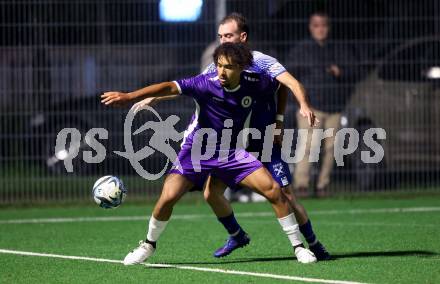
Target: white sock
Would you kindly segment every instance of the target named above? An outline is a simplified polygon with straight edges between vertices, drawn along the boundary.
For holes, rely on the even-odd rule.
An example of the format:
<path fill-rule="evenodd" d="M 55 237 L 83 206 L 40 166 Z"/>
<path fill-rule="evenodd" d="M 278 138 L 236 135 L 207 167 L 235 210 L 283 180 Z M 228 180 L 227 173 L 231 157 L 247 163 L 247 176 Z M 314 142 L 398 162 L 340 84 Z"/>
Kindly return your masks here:
<path fill-rule="evenodd" d="M 300 235 L 299 226 L 295 217 L 293 213 L 291 213 L 291 214 L 281 218 L 277 218 L 283 230 L 286 234 L 292 245 L 293 246 L 297 246 L 302 244 L 301 236 Z"/>
<path fill-rule="evenodd" d="M 160 221 L 154 218 L 152 215 L 149 221 L 149 225 L 148 229 L 147 238 L 149 241 L 156 242 L 165 228 L 168 222 L 169 221 Z"/>

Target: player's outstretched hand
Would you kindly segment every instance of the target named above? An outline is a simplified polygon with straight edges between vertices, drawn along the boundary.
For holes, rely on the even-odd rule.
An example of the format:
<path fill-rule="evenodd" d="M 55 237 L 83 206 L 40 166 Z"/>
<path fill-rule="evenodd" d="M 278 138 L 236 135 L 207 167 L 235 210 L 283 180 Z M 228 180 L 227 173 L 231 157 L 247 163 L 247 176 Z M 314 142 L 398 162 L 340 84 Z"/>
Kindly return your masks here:
<path fill-rule="evenodd" d="M 130 102 L 130 99 L 127 93 L 117 92 L 107 92 L 102 95 L 101 96 L 101 103 L 105 104 L 106 105 L 119 106 L 123 106 L 128 105 L 126 104 Z"/>
<path fill-rule="evenodd" d="M 141 110 L 144 106 L 153 106 L 156 102 L 157 97 L 150 97 L 138 102 L 137 103 L 133 105 L 132 110 L 133 108 L 134 113 L 136 113 Z"/>

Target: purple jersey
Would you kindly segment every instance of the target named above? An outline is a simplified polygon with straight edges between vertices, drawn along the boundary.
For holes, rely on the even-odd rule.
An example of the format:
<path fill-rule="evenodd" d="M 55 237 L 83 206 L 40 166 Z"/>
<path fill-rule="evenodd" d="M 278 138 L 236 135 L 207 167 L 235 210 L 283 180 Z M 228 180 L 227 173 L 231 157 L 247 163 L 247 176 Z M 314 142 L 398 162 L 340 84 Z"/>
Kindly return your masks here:
<path fill-rule="evenodd" d="M 264 135 L 266 127 L 275 122 L 276 110 L 276 101 L 275 94 L 271 93 L 263 100 L 258 100 L 253 106 L 252 111 L 254 115 L 252 115 L 249 127 L 257 128 Z M 265 74 L 273 79 L 287 71 L 283 65 L 279 63 L 276 59 L 263 53 L 257 51 L 253 51 L 253 60 L 252 64 L 248 69 L 248 71 Z M 283 187 L 291 183 L 292 177 L 291 177 L 288 165 L 282 160 L 281 151 L 278 146 L 274 145 L 274 146 L 271 158 L 271 162 L 263 164 L 270 171 L 274 179 Z M 249 151 L 261 152 L 263 145 L 263 139 L 258 139 L 256 140 L 250 140 Z M 212 63 L 204 70 L 203 74 L 212 73 L 216 71 L 216 67 L 214 63 Z"/>
<path fill-rule="evenodd" d="M 252 108 L 256 101 L 263 100 L 272 96 L 278 87 L 278 83 L 268 76 L 244 71 L 241 74 L 240 83 L 236 88 L 229 90 L 221 86 L 216 73 L 204 74 L 175 82 L 181 94 L 192 97 L 196 104 L 196 112 L 186 132 L 178 158 L 174 163 L 170 173 L 183 175 L 195 185 L 197 189 L 202 189 L 207 177 L 211 174 L 221 179 L 230 187 L 234 187 L 243 179 L 264 165 L 254 158 L 249 161 L 246 157 L 251 156 L 243 149 L 236 149 L 237 139 L 240 132 L 248 126 L 252 112 Z M 212 129 L 217 134 L 214 141 L 215 153 L 212 157 L 200 160 L 198 156 L 192 157 L 192 146 L 198 144 L 202 145 L 203 137 L 197 130 Z M 228 152 L 222 152 L 221 141 L 224 128 L 231 130 L 231 139 Z M 220 157 L 220 153 L 227 154 Z"/>
<path fill-rule="evenodd" d="M 231 148 L 235 147 L 237 138 L 241 129 L 249 127 L 250 120 L 253 113 L 253 108 L 257 102 L 262 102 L 272 98 L 278 87 L 278 82 L 265 74 L 243 71 L 241 75 L 240 84 L 234 90 L 229 90 L 222 87 L 219 81 L 216 73 L 204 74 L 186 79 L 175 81 L 181 94 L 192 97 L 195 101 L 196 105 L 196 112 L 190 125 L 185 133 L 183 144 L 192 143 L 194 140 L 201 141 L 203 137 L 194 137 L 195 133 L 202 128 L 208 128 L 212 129 L 218 134 L 215 143 L 217 151 L 220 146 L 222 130 L 228 128 L 232 129 L 231 142 Z M 232 120 L 233 126 L 225 127 L 225 120 Z M 261 116 L 261 113 L 254 113 L 255 116 Z"/>
<path fill-rule="evenodd" d="M 275 94 L 270 94 L 272 95 L 264 100 L 260 100 L 255 104 L 253 106 L 253 113 L 262 114 L 264 113 L 266 115 L 254 115 L 251 120 L 250 127 L 257 128 L 263 133 L 267 125 L 273 124 L 275 122 L 276 108 L 276 103 Z M 274 79 L 279 75 L 287 71 L 284 66 L 277 61 L 277 59 L 265 54 L 258 51 L 253 51 L 253 60 L 252 64 L 248 69 L 248 71 L 256 73 L 261 73 Z M 203 74 L 211 73 L 216 72 L 216 67 L 214 63 L 212 63 L 204 70 Z"/>

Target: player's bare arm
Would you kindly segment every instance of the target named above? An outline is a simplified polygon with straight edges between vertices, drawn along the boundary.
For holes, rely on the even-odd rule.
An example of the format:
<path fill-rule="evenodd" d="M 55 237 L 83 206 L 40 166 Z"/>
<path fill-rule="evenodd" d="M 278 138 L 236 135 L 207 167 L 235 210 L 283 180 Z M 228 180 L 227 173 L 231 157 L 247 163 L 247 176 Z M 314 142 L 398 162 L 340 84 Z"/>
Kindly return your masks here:
<path fill-rule="evenodd" d="M 108 92 L 104 93 L 101 97 L 102 98 L 101 102 L 106 105 L 124 105 L 130 102 L 141 99 L 170 96 L 179 95 L 179 90 L 177 86 L 174 82 L 162 82 L 162 83 L 151 85 L 141 89 L 129 93 L 117 92 Z"/>
<path fill-rule="evenodd" d="M 153 97 L 147 98 L 143 100 L 142 101 L 144 105 L 154 106 L 155 105 L 158 103 L 165 101 L 172 100 L 181 96 L 177 95 L 168 95 L 170 96 L 157 97 Z"/>
<path fill-rule="evenodd" d="M 158 103 L 169 100 L 172 100 L 179 97 L 179 95 L 169 95 L 171 96 L 155 97 L 151 97 L 144 99 L 140 101 L 135 104 L 133 109 L 135 113 L 145 106 L 149 106 L 151 107 L 157 104 Z"/>
<path fill-rule="evenodd" d="M 303 117 L 307 118 L 310 126 L 316 126 L 319 122 L 316 118 L 314 113 L 308 101 L 306 93 L 304 88 L 300 82 L 296 79 L 288 72 L 286 71 L 276 77 L 278 81 L 289 88 L 292 92 L 298 102 L 300 106 L 300 112 Z"/>

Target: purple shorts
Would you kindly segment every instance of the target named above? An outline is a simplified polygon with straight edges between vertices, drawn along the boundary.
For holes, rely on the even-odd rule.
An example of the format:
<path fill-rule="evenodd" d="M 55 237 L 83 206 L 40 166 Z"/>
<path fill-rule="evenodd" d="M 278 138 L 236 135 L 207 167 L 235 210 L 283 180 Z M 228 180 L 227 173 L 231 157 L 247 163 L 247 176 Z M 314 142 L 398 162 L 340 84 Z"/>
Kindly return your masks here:
<path fill-rule="evenodd" d="M 222 180 L 227 185 L 234 188 L 246 177 L 250 174 L 263 166 L 263 164 L 243 149 L 231 150 L 226 153 L 219 159 L 219 151 L 216 151 L 212 157 L 208 159 L 191 159 L 191 146 L 184 145 L 180 151 L 177 159 L 168 173 L 179 174 L 185 177 L 193 183 L 195 187 L 202 189 L 209 175 L 212 175 Z"/>

